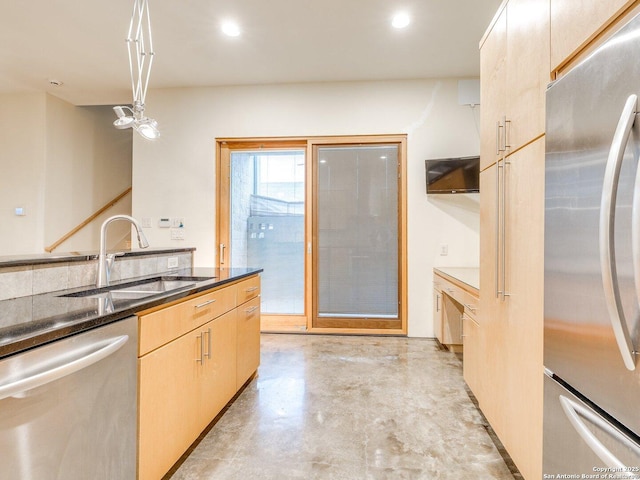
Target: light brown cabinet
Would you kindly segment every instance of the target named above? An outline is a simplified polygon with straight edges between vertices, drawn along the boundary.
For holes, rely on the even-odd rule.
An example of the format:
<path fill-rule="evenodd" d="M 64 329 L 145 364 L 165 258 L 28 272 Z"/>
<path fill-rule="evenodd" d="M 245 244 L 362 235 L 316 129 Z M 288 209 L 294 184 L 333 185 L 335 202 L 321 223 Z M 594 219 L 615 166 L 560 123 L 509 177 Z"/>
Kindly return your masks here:
<path fill-rule="evenodd" d="M 434 333 L 437 340 L 442 344 L 443 342 L 442 315 L 442 299 L 441 284 L 438 276 L 434 275 L 433 286 L 434 287 L 433 294 L 433 307 L 434 329 Z"/>
<path fill-rule="evenodd" d="M 483 360 L 481 356 L 482 351 L 481 346 L 480 327 L 476 320 L 474 315 L 469 313 L 468 310 L 463 313 L 463 347 L 464 351 L 463 364 L 463 375 L 466 383 L 477 398 L 483 394 L 482 389 L 482 366 Z"/>
<path fill-rule="evenodd" d="M 510 0 L 505 2 L 481 44 L 481 115 L 480 284 L 480 304 L 476 319 L 465 318 L 465 357 L 477 358 L 478 370 L 470 364 L 465 377 L 486 417 L 525 478 L 536 479 L 542 477 L 542 343 L 543 321 L 542 309 L 543 253 L 545 91 L 550 78 L 550 0 Z"/>
<path fill-rule="evenodd" d="M 550 13 L 551 35 L 551 70 L 555 71 L 560 69 L 586 46 L 607 26 L 627 8 L 635 2 L 632 0 L 552 0 Z"/>
<path fill-rule="evenodd" d="M 482 328 L 480 332 L 482 376 L 491 387 L 476 393 L 480 407 L 525 478 L 542 478 L 542 409 L 543 257 L 544 167 L 544 138 L 540 138 L 481 173 L 481 237 L 480 304 L 478 322 Z M 527 413 L 523 416 L 524 405 Z"/>
<path fill-rule="evenodd" d="M 544 134 L 545 122 L 544 99 L 546 85 L 549 81 L 549 1 L 531 0 L 511 0 L 506 3 L 481 43 L 481 169 L 485 169 L 498 160 Z"/>
<path fill-rule="evenodd" d="M 465 340 L 463 316 L 465 312 L 469 315 L 475 315 L 476 307 L 478 301 L 476 289 L 466 284 L 459 279 L 439 269 L 435 269 L 433 277 L 434 293 L 434 327 L 438 341 L 452 351 L 461 351 Z M 474 269 L 454 269 L 449 270 L 458 271 L 471 270 L 478 272 Z"/>
<path fill-rule="evenodd" d="M 258 368 L 260 356 L 260 277 L 255 276 L 187 299 L 169 306 L 142 313 L 139 317 L 139 361 L 138 479 L 161 479 L 164 475 Z"/>

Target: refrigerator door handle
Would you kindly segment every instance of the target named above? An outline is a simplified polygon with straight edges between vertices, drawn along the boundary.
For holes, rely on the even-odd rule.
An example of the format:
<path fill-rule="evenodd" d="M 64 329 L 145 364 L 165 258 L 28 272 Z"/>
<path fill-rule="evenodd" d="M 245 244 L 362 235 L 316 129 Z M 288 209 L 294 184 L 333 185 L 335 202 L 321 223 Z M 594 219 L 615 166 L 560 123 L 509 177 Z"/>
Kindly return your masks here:
<path fill-rule="evenodd" d="M 621 166 L 624 153 L 635 118 L 637 110 L 637 95 L 629 95 L 616 128 L 606 164 L 600 210 L 599 235 L 600 261 L 604 294 L 610 319 L 618 347 L 627 370 L 635 370 L 635 350 L 627 326 L 622 308 L 616 270 L 614 241 L 616 197 Z"/>
<path fill-rule="evenodd" d="M 564 412 L 570 422 L 576 431 L 593 452 L 610 468 L 615 469 L 620 472 L 624 472 L 629 471 L 623 463 L 609 450 L 602 444 L 580 418 L 581 415 L 601 430 L 637 453 L 640 454 L 639 448 L 598 415 L 586 408 L 563 395 L 559 395 L 559 399 Z"/>

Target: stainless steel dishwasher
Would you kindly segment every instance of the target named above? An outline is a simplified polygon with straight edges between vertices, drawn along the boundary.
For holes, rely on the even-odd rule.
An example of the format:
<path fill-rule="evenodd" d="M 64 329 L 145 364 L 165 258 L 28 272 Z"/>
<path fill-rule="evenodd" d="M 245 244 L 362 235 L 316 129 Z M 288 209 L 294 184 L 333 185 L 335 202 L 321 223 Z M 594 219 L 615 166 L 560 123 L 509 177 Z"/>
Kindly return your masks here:
<path fill-rule="evenodd" d="M 0 479 L 59 480 L 87 479 L 132 480 L 136 477 L 137 347 L 137 317 L 129 318 L 57 341 L 0 361 Z"/>

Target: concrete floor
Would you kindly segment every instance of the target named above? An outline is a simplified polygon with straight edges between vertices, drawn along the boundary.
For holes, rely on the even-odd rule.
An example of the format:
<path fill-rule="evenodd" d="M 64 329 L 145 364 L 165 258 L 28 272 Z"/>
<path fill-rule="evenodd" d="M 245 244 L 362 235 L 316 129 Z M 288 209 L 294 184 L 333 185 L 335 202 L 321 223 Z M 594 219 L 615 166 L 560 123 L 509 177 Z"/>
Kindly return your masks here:
<path fill-rule="evenodd" d="M 336 479 L 343 480 L 368 479 L 450 479 L 461 480 L 510 479 L 514 477 L 487 432 L 485 421 L 468 396 L 462 376 L 462 365 L 456 355 L 439 349 L 434 340 L 409 338 L 262 334 L 261 364 L 258 377 L 253 379 L 200 440 L 196 446 L 166 478 L 174 480 Z"/>

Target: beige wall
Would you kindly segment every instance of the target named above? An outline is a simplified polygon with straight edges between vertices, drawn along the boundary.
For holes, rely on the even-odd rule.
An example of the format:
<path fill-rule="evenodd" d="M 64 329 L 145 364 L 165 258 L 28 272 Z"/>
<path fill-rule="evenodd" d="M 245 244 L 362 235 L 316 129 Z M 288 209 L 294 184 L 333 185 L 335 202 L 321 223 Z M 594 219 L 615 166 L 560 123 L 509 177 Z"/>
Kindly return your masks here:
<path fill-rule="evenodd" d="M 50 245 L 131 185 L 132 145 L 132 132 L 115 129 L 112 124 L 115 116 L 110 106 L 77 107 L 52 96 L 47 96 L 46 123 L 46 160 L 47 170 L 45 186 L 45 245 Z M 57 251 L 98 250 L 101 221 L 114 214 L 131 214 L 131 195 L 129 195 L 59 247 Z M 130 235 L 130 226 L 125 222 L 116 222 L 109 227 L 108 247 L 113 247 Z"/>
<path fill-rule="evenodd" d="M 434 199 L 425 195 L 424 159 L 479 154 L 479 110 L 457 104 L 457 79 L 407 81 L 330 83 L 289 85 L 153 90 L 147 96 L 147 113 L 159 121 L 162 135 L 158 141 L 150 143 L 134 136 L 132 213 L 136 218 L 150 217 L 153 226 L 145 231 L 152 246 L 195 246 L 195 266 L 213 266 L 216 252 L 215 227 L 215 137 L 299 136 L 408 133 L 409 334 L 413 336 L 433 336 L 431 280 L 433 266 L 477 266 L 479 258 L 479 202 L 477 194 Z M 157 228 L 159 217 L 185 217 L 185 241 L 170 240 L 170 230 Z M 439 256 L 439 245 L 448 243 L 449 256 Z"/>
<path fill-rule="evenodd" d="M 112 127 L 113 113 L 110 107 L 76 107 L 45 93 L 0 95 L 0 163 L 2 173 L 0 181 L 0 223 L 6 234 L 0 236 L 0 255 L 44 253 L 44 249 L 111 199 L 131 185 L 132 132 L 117 131 Z M 57 251 L 97 250 L 98 245 L 100 219 L 60 246 Z M 105 215 L 131 212 L 130 196 Z M 118 240 L 129 233 L 129 228 L 124 224 L 115 228 L 110 240 Z M 26 216 L 14 215 L 15 207 L 24 207 Z"/>
<path fill-rule="evenodd" d="M 31 94 L 0 95 L 0 164 L 1 168 L 0 181 L 0 229 L 3 233 L 0 237 L 0 255 L 41 252 L 44 241 L 44 196 L 45 158 L 45 114 L 46 96 L 43 92 Z M 25 208 L 26 216 L 14 216 L 15 207 Z"/>

